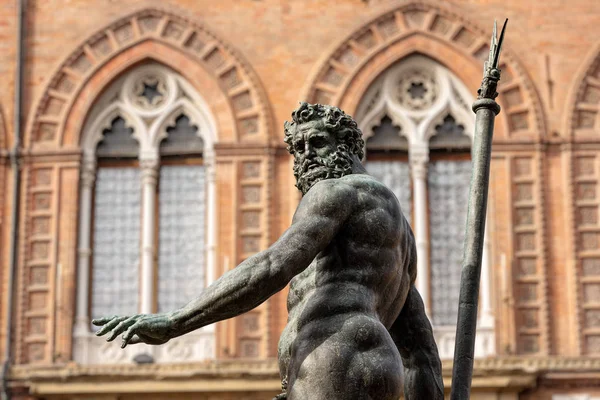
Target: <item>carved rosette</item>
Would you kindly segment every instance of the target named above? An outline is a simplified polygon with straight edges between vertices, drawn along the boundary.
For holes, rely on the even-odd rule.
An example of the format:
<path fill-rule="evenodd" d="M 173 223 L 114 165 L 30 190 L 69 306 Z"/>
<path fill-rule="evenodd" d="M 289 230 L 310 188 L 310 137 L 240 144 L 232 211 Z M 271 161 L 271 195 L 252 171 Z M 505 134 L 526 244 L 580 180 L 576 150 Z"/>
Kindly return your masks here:
<path fill-rule="evenodd" d="M 439 84 L 436 80 L 434 74 L 426 70 L 420 70 L 414 69 L 406 72 L 400 76 L 397 85 L 397 99 L 400 104 L 405 107 L 412 110 L 421 110 L 430 108 L 436 100 L 439 92 Z"/>
<path fill-rule="evenodd" d="M 392 125 L 399 127 L 398 135 L 404 136 L 408 141 L 409 153 L 415 153 L 417 147 L 427 149 L 430 137 L 439 133 L 438 125 L 442 125 L 449 116 L 457 125 L 461 125 L 466 136 L 471 136 L 474 128 L 471 110 L 463 105 L 472 103 L 473 98 L 463 83 L 450 71 L 442 65 L 424 56 L 414 55 L 404 59 L 393 65 L 375 80 L 366 91 L 358 106 L 355 116 L 367 142 L 367 150 L 370 137 L 374 136 L 384 117 L 390 118 Z"/>
<path fill-rule="evenodd" d="M 456 10 L 447 8 L 427 1 L 420 1 L 416 3 L 412 2 L 384 12 L 364 25 L 342 41 L 339 45 L 321 65 L 320 69 L 313 75 L 303 98 L 310 102 L 326 104 L 341 104 L 347 90 L 364 66 L 377 57 L 383 55 L 393 45 L 420 33 L 427 37 L 432 37 L 436 40 L 471 57 L 474 63 L 480 65 L 489 56 L 489 33 L 456 14 Z M 504 111 L 502 117 L 507 119 L 510 134 L 521 138 L 530 137 L 539 137 L 546 132 L 542 107 L 534 86 L 521 64 L 513 57 L 509 49 L 503 49 L 502 54 L 502 78 L 497 89 L 500 95 L 499 99 Z"/>

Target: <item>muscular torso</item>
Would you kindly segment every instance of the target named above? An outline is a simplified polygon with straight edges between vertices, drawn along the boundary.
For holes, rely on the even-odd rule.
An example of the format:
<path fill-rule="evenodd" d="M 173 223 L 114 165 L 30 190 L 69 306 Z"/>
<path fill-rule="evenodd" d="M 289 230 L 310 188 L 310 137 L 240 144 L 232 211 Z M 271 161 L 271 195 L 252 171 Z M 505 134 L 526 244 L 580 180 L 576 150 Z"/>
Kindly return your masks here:
<path fill-rule="evenodd" d="M 354 188 L 358 195 L 358 204 L 335 237 L 307 268 L 291 280 L 288 301 L 289 321 L 280 339 L 279 358 L 282 375 L 287 376 L 291 383 L 303 376 L 302 368 L 312 371 L 320 368 L 318 350 L 325 341 L 331 346 L 341 346 L 342 362 L 351 364 L 359 352 L 367 352 L 390 346 L 387 330 L 398 316 L 415 275 L 410 252 L 414 244 L 410 228 L 401 213 L 397 199 L 386 187 L 366 174 L 352 174 L 339 179 Z"/>

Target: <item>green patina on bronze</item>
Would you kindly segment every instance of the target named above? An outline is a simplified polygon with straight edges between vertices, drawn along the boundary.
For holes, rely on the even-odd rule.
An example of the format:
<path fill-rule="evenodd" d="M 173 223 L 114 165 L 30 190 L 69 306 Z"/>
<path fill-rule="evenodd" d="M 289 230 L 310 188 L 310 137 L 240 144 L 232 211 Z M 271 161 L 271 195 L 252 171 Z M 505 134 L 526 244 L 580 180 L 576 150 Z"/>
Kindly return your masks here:
<path fill-rule="evenodd" d="M 484 75 L 477 99 L 472 108 L 476 115 L 472 161 L 472 174 L 468 207 L 459 303 L 452 381 L 451 400 L 466 400 L 470 398 L 476 331 L 478 304 L 488 192 L 492 141 L 495 117 L 501 110 L 495 99 L 498 95 L 496 88 L 500 78 L 499 57 L 507 21 L 506 19 L 498 40 L 496 30 L 496 21 L 494 25 L 488 61 L 484 63 Z"/>
<path fill-rule="evenodd" d="M 269 248 L 249 258 L 221 277 L 185 307 L 166 314 L 110 317 L 92 321 L 102 326 L 97 335 L 109 334 L 109 342 L 122 334 L 123 346 L 135 343 L 160 344 L 209 324 L 239 315 L 254 308 L 289 284 L 288 309 L 289 319 L 279 341 L 279 364 L 283 392 L 276 399 L 362 399 L 397 400 L 402 391 L 402 370 L 404 366 L 404 390 L 406 399 L 443 400 L 441 365 L 431 325 L 425 313 L 422 299 L 414 286 L 416 275 L 416 248 L 413 233 L 402 213 L 397 199 L 388 188 L 368 174 L 361 163 L 364 145 L 362 134 L 354 120 L 337 107 L 302 103 L 285 125 L 285 141 L 294 159 L 294 174 L 303 197 L 296 211 L 291 227 Z"/>
<path fill-rule="evenodd" d="M 278 357 L 283 391 L 276 399 L 304 400 L 359 399 L 397 400 L 402 390 L 402 365 L 404 369 L 404 393 L 407 400 L 443 400 L 444 393 L 440 361 L 431 325 L 425 313 L 423 302 L 414 285 L 416 276 L 416 249 L 413 233 L 402 213 L 397 199 L 388 188 L 368 174 L 361 163 L 364 145 L 362 134 L 354 120 L 337 107 L 303 103 L 292 114 L 292 121 L 285 123 L 285 141 L 294 159 L 294 174 L 303 197 L 296 211 L 291 227 L 269 248 L 249 258 L 221 277 L 186 306 L 170 313 L 107 317 L 92 321 L 102 327 L 96 335 L 107 335 L 110 342 L 122 334 L 122 347 L 137 343 L 158 345 L 212 323 L 237 316 L 254 308 L 289 284 L 288 309 L 290 319 L 280 338 Z M 491 49 L 478 99 L 473 106 L 476 116 L 475 142 L 473 152 L 473 168 L 465 244 L 453 379 L 452 400 L 468 399 L 470 391 L 489 173 L 493 120 L 500 109 L 495 100 L 497 83 L 500 77 L 498 58 L 504 30 L 496 43 L 495 27 Z"/>

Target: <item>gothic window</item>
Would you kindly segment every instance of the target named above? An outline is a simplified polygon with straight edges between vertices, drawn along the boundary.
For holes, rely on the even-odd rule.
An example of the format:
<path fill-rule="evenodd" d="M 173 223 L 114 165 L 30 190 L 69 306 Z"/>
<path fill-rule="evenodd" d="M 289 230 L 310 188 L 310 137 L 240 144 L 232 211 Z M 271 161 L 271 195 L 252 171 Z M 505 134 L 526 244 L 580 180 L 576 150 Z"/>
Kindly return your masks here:
<path fill-rule="evenodd" d="M 437 338 L 443 358 L 451 358 L 454 345 L 445 345 L 453 340 L 457 314 L 461 265 L 471 169 L 470 151 L 474 117 L 468 106 L 473 103 L 473 98 L 463 84 L 447 68 L 424 56 L 413 55 L 390 67 L 377 78 L 366 92 L 356 112 L 356 119 L 366 139 L 365 165 L 368 172 L 391 188 L 398 199 L 405 215 L 415 232 L 418 256 L 418 273 L 416 285 L 423 298 Z M 489 354 L 488 348 L 482 355 Z"/>
<path fill-rule="evenodd" d="M 74 334 L 75 360 L 86 363 L 130 362 L 140 350 L 134 347 L 111 358 L 104 357 L 103 339 L 93 337 L 89 321 L 102 316 L 165 312 L 182 306 L 194 298 L 204 289 L 214 251 L 214 226 L 208 226 L 206 216 L 215 205 L 212 153 L 215 131 L 203 100 L 184 79 L 172 71 L 158 65 L 146 65 L 132 71 L 114 82 L 96 102 L 86 122 L 83 140 L 84 156 L 82 179 L 79 270 L 77 319 Z M 214 327 L 206 327 L 185 338 L 177 338 L 162 348 L 147 348 L 143 351 L 157 361 L 189 361 L 212 358 L 214 351 Z"/>

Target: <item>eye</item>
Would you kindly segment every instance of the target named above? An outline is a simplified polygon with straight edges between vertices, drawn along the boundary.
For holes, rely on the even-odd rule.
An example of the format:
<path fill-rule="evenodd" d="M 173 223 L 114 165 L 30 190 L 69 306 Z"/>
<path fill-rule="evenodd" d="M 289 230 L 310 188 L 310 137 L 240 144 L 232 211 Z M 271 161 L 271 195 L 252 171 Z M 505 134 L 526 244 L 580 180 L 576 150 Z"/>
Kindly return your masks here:
<path fill-rule="evenodd" d="M 317 137 L 312 141 L 312 145 L 315 147 L 320 148 L 325 146 L 326 145 L 326 141 L 321 137 Z"/>

